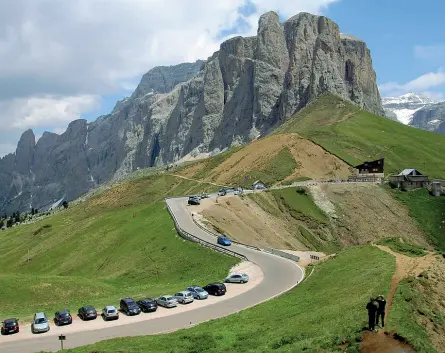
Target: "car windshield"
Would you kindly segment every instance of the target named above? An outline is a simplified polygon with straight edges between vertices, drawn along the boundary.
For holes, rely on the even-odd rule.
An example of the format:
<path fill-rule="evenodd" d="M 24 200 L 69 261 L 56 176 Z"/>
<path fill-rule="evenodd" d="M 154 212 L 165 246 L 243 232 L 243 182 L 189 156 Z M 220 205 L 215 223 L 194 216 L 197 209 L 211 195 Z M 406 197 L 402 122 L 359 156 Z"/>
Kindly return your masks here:
<path fill-rule="evenodd" d="M 35 323 L 38 324 L 42 324 L 47 322 L 48 321 L 44 318 L 39 318 L 35 320 Z"/>
<path fill-rule="evenodd" d="M 93 309 L 87 309 L 87 313 L 90 314 L 94 313 L 96 311 Z"/>
<path fill-rule="evenodd" d="M 16 322 L 11 321 L 9 322 L 5 322 L 5 327 L 11 327 L 17 324 L 16 323 Z"/>
<path fill-rule="evenodd" d="M 109 309 L 108 312 L 109 313 L 114 313 L 117 311 L 113 309 Z"/>
<path fill-rule="evenodd" d="M 172 297 L 165 297 L 165 300 L 168 301 L 175 299 Z"/>
<path fill-rule="evenodd" d="M 58 314 L 62 317 L 66 317 L 70 316 L 69 312 L 61 312 Z"/>
<path fill-rule="evenodd" d="M 202 292 L 203 292 L 205 291 L 201 288 L 195 288 L 195 291 L 199 293 Z"/>

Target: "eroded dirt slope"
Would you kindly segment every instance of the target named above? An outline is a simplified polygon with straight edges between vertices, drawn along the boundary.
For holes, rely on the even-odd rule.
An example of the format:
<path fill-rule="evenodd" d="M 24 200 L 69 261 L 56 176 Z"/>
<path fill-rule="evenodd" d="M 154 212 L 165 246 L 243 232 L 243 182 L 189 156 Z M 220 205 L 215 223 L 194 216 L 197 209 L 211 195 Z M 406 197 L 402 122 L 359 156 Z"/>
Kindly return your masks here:
<path fill-rule="evenodd" d="M 326 215 L 328 221 L 324 222 L 313 218 L 309 215 L 290 210 L 284 206 L 279 197 L 274 197 L 272 193 L 266 192 L 256 193 L 248 197 L 231 196 L 219 197 L 217 202 L 213 199 L 205 200 L 196 210 L 211 227 L 218 232 L 227 234 L 237 241 L 252 245 L 263 247 L 272 247 L 281 249 L 322 251 L 328 253 L 332 253 L 345 246 L 362 244 L 388 237 L 400 237 L 406 239 L 411 243 L 427 246 L 423 233 L 409 215 L 407 209 L 400 203 L 392 198 L 381 186 L 374 184 L 345 184 L 319 184 L 307 187 L 314 201 Z"/>
<path fill-rule="evenodd" d="M 220 184 L 229 184 L 239 180 L 246 171 L 266 170 L 272 159 L 276 157 L 283 148 L 288 148 L 297 165 L 297 167 L 283 180 L 291 180 L 302 177 L 314 179 L 337 179 L 346 178 L 350 173 L 350 166 L 335 156 L 327 152 L 319 146 L 295 133 L 268 136 L 255 141 L 238 150 L 220 163 L 216 163 L 214 167 L 210 168 L 200 180 L 211 181 Z M 192 177 L 197 175 L 209 165 L 207 159 L 196 163 L 178 172 L 178 174 L 188 177 Z"/>

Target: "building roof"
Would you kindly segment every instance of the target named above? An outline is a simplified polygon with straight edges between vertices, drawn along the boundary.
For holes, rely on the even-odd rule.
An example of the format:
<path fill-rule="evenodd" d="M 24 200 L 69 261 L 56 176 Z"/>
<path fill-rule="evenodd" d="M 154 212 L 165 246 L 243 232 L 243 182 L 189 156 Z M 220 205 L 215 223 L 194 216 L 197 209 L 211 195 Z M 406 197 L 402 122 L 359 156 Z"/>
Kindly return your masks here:
<path fill-rule="evenodd" d="M 418 170 L 414 169 L 405 169 L 400 173 L 397 175 L 410 175 L 414 173 L 412 172 L 417 172 L 413 174 L 418 175 L 422 175 Z"/>

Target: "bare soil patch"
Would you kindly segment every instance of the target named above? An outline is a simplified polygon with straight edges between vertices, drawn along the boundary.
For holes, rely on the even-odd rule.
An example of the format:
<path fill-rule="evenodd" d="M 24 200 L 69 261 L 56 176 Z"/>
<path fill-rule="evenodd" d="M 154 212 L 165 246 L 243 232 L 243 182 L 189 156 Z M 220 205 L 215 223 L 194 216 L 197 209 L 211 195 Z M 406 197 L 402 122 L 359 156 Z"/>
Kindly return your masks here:
<path fill-rule="evenodd" d="M 228 184 L 247 171 L 258 170 L 267 166 L 270 162 L 283 148 L 288 147 L 298 166 L 285 180 L 293 180 L 300 177 L 305 177 L 316 179 L 346 178 L 350 173 L 350 166 L 335 156 L 327 152 L 319 146 L 295 133 L 285 134 L 272 135 L 252 142 L 233 154 L 209 172 L 204 181 L 211 181 L 221 184 Z M 191 177 L 203 168 L 206 161 L 202 161 L 180 171 L 181 175 Z"/>
<path fill-rule="evenodd" d="M 389 335 L 381 333 L 365 332 L 363 338 L 360 349 L 360 353 L 415 353 L 415 351 L 406 343 L 398 339 L 392 335 Z"/>
<path fill-rule="evenodd" d="M 201 205 L 193 207 L 193 212 L 199 214 L 196 218 L 206 227 L 211 230 L 228 235 L 236 241 L 253 246 L 283 249 L 297 249 L 302 250 L 307 249 L 296 237 L 290 224 L 286 224 L 282 219 L 266 212 L 254 202 L 248 198 L 243 198 L 236 196 L 227 196 L 223 197 L 206 199 L 201 200 Z"/>

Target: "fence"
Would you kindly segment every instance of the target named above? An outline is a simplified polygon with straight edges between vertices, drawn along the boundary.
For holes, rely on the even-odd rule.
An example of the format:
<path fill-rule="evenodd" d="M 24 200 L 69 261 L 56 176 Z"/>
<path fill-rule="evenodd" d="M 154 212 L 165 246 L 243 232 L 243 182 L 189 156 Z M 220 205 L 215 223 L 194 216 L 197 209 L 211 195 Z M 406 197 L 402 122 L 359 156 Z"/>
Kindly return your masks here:
<path fill-rule="evenodd" d="M 201 239 L 187 232 L 180 227 L 175 216 L 167 202 L 168 198 L 165 199 L 167 208 L 174 222 L 175 227 L 179 235 L 185 239 L 194 242 L 198 243 L 203 246 L 210 248 L 219 252 L 225 253 L 232 256 L 239 258 L 246 261 L 248 260 L 246 256 L 238 253 L 234 251 L 224 248 L 218 246 Z"/>

